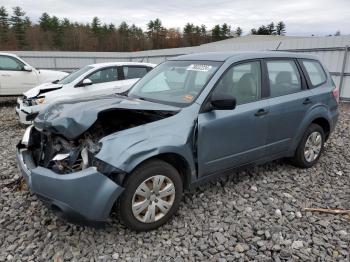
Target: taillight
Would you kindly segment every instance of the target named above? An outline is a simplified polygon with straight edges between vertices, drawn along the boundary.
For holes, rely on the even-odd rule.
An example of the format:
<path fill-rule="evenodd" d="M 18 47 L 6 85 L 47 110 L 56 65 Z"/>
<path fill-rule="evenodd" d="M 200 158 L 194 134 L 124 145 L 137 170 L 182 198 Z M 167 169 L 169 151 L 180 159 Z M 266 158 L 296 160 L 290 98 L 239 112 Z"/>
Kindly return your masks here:
<path fill-rule="evenodd" d="M 338 104 L 339 102 L 339 96 L 340 96 L 339 92 L 339 88 L 336 86 L 334 86 L 334 88 L 332 92 L 333 96 L 337 102 Z"/>

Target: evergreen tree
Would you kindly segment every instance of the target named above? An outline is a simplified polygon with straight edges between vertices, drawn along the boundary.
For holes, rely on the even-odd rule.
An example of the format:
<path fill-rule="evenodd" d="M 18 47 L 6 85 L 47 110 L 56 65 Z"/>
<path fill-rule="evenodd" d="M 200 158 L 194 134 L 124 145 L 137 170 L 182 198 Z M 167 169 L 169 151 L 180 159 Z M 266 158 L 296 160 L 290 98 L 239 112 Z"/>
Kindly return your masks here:
<path fill-rule="evenodd" d="M 24 16 L 25 16 L 25 12 L 23 12 L 21 8 L 17 6 L 13 8 L 13 14 L 10 19 L 10 21 L 12 25 L 19 47 L 23 48 L 26 44 L 25 38 L 26 30 L 26 24 Z"/>
<path fill-rule="evenodd" d="M 204 37 L 207 35 L 207 30 L 205 25 L 203 23 L 200 28 L 201 28 L 201 36 Z"/>
<path fill-rule="evenodd" d="M 252 28 L 250 32 L 251 34 L 252 35 L 257 35 L 257 31 L 254 27 L 253 30 Z"/>
<path fill-rule="evenodd" d="M 101 29 L 101 23 L 99 18 L 98 17 L 94 17 L 91 24 L 91 28 L 94 34 L 96 35 L 100 33 Z"/>
<path fill-rule="evenodd" d="M 163 45 L 163 40 L 164 40 L 166 35 L 166 31 L 162 24 L 161 20 L 158 18 L 153 21 L 151 20 L 147 25 L 148 32 L 147 30 L 147 32 L 148 38 L 152 40 L 152 47 L 156 49 L 158 49 L 162 47 Z"/>
<path fill-rule="evenodd" d="M 277 23 L 276 30 L 276 34 L 279 35 L 285 35 L 286 31 L 286 26 L 284 22 L 282 21 L 281 21 Z"/>
<path fill-rule="evenodd" d="M 229 26 L 225 23 L 221 26 L 221 33 L 220 35 L 221 39 L 225 39 L 230 37 L 231 35 L 231 27 Z"/>
<path fill-rule="evenodd" d="M 153 20 L 150 20 L 147 24 L 147 29 L 148 29 L 147 33 L 149 38 L 151 38 L 154 31 L 154 24 Z"/>
<path fill-rule="evenodd" d="M 52 18 L 50 20 L 50 30 L 54 32 L 58 32 L 56 31 L 60 30 L 60 21 L 58 17 L 54 16 L 52 16 Z"/>
<path fill-rule="evenodd" d="M 211 32 L 212 38 L 212 40 L 215 41 L 221 40 L 221 29 L 220 25 L 215 25 L 213 29 L 212 27 L 212 34 Z"/>
<path fill-rule="evenodd" d="M 165 28 L 163 28 L 161 20 L 158 18 L 154 20 L 154 28 L 156 32 L 159 32 L 163 30 Z"/>
<path fill-rule="evenodd" d="M 5 7 L 1 6 L 0 9 L 0 44 L 8 41 L 9 21 L 7 10 L 6 11 Z"/>
<path fill-rule="evenodd" d="M 275 35 L 276 33 L 276 31 L 275 26 L 273 22 L 272 22 L 266 26 L 267 30 L 269 35 Z"/>
<path fill-rule="evenodd" d="M 53 43 L 56 48 L 60 49 L 60 48 L 63 44 L 63 27 L 60 25 L 62 24 L 58 17 L 54 16 L 52 16 L 50 22 L 50 30 L 53 34 Z"/>
<path fill-rule="evenodd" d="M 132 24 L 129 29 L 130 34 L 133 38 L 138 39 L 138 40 L 142 38 L 143 34 L 143 30 L 139 27 L 138 27 L 134 24 Z"/>
<path fill-rule="evenodd" d="M 116 30 L 116 28 L 114 24 L 112 23 L 108 25 L 108 28 L 109 32 L 115 32 Z"/>
<path fill-rule="evenodd" d="M 254 35 L 284 35 L 286 26 L 285 26 L 284 22 L 280 21 L 280 23 L 279 21 L 275 27 L 275 24 L 272 22 L 265 26 L 266 25 L 262 25 L 257 29 L 253 28 L 252 30 L 251 28 L 251 34 Z"/>
<path fill-rule="evenodd" d="M 184 34 L 190 34 L 194 32 L 194 25 L 190 23 L 187 23 L 184 28 Z"/>
<path fill-rule="evenodd" d="M 241 36 L 243 32 L 241 28 L 239 27 L 237 27 L 235 31 L 235 35 L 236 37 L 240 37 Z"/>
<path fill-rule="evenodd" d="M 201 37 L 201 27 L 199 26 L 195 26 L 193 32 L 194 30 L 194 34 L 199 37 L 200 35 Z"/>
<path fill-rule="evenodd" d="M 73 26 L 68 18 L 65 18 L 61 21 L 60 26 L 62 29 L 67 29 L 72 27 Z"/>
<path fill-rule="evenodd" d="M 26 29 L 32 26 L 32 23 L 29 17 L 27 15 L 24 20 L 24 25 Z"/>
<path fill-rule="evenodd" d="M 41 29 L 45 31 L 49 31 L 51 27 L 50 25 L 51 23 L 51 18 L 48 13 L 44 12 L 40 18 L 39 19 L 39 24 Z"/>
<path fill-rule="evenodd" d="M 259 35 L 270 35 L 270 32 L 267 26 L 263 25 L 259 27 L 257 33 Z"/>
<path fill-rule="evenodd" d="M 119 25 L 118 30 L 118 32 L 123 35 L 127 36 L 129 33 L 129 25 L 124 21 Z"/>
<path fill-rule="evenodd" d="M 194 39 L 195 27 L 193 23 L 187 23 L 184 28 L 183 31 L 184 32 L 183 36 L 185 40 L 186 43 L 191 46 L 193 45 Z"/>
<path fill-rule="evenodd" d="M 6 49 L 9 46 L 16 50 L 30 49 L 33 50 L 44 50 L 101 51 L 137 51 L 162 48 L 173 48 L 187 46 L 194 46 L 213 41 L 217 41 L 231 37 L 238 37 L 242 35 L 242 29 L 239 27 L 232 31 L 230 26 L 226 23 L 215 25 L 212 29 L 209 36 L 205 25 L 196 25 L 192 23 L 186 23 L 181 33 L 179 29 L 174 28 L 166 29 L 159 18 L 151 20 L 147 24 L 147 30 L 145 35 L 142 29 L 134 24 L 129 26 L 126 22 L 122 22 L 117 28 L 114 24 L 108 24 L 102 23 L 98 17 L 94 17 L 90 23 L 80 23 L 72 21 L 66 18 L 61 19 L 56 16 L 51 16 L 47 13 L 42 14 L 37 24 L 30 21 L 29 17 L 25 16 L 25 12 L 19 7 L 13 8 L 13 14 L 9 15 L 4 7 L 0 7 L 0 48 Z M 272 22 L 266 25 L 251 29 L 251 34 L 270 35 L 284 35 L 286 31 L 286 25 L 282 21 L 276 24 Z M 340 35 L 339 31 L 334 35 Z"/>

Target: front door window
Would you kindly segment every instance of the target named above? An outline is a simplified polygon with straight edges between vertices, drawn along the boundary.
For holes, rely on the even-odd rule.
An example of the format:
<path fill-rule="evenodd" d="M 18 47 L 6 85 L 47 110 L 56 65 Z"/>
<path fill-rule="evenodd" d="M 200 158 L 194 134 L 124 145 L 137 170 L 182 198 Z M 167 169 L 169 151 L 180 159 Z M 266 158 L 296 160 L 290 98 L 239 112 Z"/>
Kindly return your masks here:
<path fill-rule="evenodd" d="M 0 70 L 20 71 L 23 69 L 24 64 L 16 59 L 8 56 L 0 56 Z"/>
<path fill-rule="evenodd" d="M 235 97 L 237 105 L 243 104 L 259 100 L 261 96 L 261 76 L 260 61 L 254 61 L 240 64 L 232 67 L 223 75 L 221 79 L 217 84 L 216 88 L 214 92 L 225 94 Z"/>

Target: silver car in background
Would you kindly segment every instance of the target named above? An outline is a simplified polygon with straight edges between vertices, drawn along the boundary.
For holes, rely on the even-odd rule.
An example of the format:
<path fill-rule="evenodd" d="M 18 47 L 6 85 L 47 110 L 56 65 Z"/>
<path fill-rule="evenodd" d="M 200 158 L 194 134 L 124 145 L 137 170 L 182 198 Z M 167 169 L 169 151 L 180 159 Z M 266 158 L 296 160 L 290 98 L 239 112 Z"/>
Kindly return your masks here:
<path fill-rule="evenodd" d="M 17 113 L 19 120 L 22 124 L 31 124 L 34 119 L 39 113 L 44 111 L 49 105 L 61 101 L 88 98 L 126 92 L 131 86 L 156 66 L 156 64 L 132 62 L 111 62 L 109 63 L 101 63 L 88 65 L 72 73 L 61 80 L 50 83 L 46 83 L 35 87 L 29 90 L 17 99 L 16 113 Z"/>

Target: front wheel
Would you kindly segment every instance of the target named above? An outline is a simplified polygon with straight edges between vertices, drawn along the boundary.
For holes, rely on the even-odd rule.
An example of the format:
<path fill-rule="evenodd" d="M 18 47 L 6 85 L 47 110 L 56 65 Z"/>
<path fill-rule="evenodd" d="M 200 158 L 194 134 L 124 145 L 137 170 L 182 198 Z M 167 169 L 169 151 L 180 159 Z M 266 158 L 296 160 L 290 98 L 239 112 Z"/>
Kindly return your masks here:
<path fill-rule="evenodd" d="M 292 160 L 295 165 L 304 168 L 308 168 L 313 166 L 319 159 L 324 147 L 325 137 L 322 127 L 316 124 L 311 124 L 305 132 L 299 144 L 294 157 Z"/>
<path fill-rule="evenodd" d="M 154 229 L 160 226 L 169 220 L 176 211 L 181 200 L 183 189 L 182 180 L 177 170 L 169 164 L 160 160 L 151 160 L 137 168 L 128 178 L 125 184 L 125 190 L 120 199 L 120 217 L 123 223 L 129 228 L 136 231 L 145 231 Z"/>

